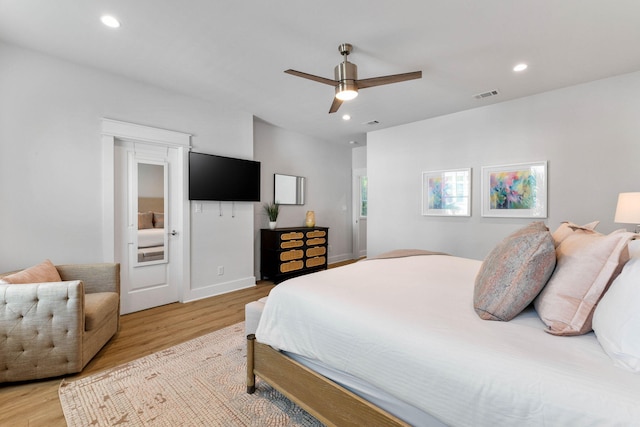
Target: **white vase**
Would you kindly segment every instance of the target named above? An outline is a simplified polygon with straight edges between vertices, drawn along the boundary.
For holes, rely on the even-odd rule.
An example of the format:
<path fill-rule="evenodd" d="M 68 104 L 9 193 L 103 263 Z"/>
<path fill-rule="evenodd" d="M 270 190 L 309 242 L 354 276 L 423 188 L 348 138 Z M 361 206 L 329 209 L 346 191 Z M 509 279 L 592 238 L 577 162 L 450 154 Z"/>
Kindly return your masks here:
<path fill-rule="evenodd" d="M 269 229 L 274 230 L 276 227 L 277 222 L 275 221 L 269 221 Z"/>

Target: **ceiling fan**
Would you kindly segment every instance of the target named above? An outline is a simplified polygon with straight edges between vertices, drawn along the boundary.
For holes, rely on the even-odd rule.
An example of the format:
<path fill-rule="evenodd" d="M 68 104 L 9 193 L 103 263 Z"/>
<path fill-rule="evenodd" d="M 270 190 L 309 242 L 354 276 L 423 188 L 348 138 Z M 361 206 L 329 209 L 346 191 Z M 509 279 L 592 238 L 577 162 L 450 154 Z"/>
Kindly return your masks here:
<path fill-rule="evenodd" d="M 334 80 L 313 75 L 291 69 L 286 70 L 285 73 L 322 83 L 335 87 L 335 97 L 329 111 L 329 114 L 336 112 L 340 107 L 344 101 L 354 99 L 358 94 L 358 89 L 362 89 L 410 80 L 422 78 L 422 71 L 411 72 L 357 80 L 357 66 L 346 59 L 353 49 L 352 44 L 344 43 L 338 46 L 339 51 L 343 57 L 343 62 L 336 66 L 334 70 L 335 79 Z"/>

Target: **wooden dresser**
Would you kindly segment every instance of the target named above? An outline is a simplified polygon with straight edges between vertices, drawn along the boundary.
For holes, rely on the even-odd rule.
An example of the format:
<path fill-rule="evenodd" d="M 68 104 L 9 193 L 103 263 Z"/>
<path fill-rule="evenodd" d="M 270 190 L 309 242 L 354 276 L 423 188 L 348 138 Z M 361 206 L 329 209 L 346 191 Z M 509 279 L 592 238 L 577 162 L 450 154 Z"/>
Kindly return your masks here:
<path fill-rule="evenodd" d="M 286 279 L 316 271 L 327 269 L 328 235 L 328 227 L 293 227 L 291 228 L 278 228 L 274 230 L 266 229 L 261 229 L 261 273 L 262 279 L 268 279 L 278 283 Z"/>

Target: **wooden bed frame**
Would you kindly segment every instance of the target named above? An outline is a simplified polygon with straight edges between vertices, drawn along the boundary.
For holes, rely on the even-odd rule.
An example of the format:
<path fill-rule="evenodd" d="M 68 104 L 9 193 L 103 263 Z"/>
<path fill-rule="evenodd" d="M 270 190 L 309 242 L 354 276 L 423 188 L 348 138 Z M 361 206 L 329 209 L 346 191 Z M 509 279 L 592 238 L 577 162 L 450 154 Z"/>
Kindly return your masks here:
<path fill-rule="evenodd" d="M 325 424 L 329 426 L 360 426 L 365 425 L 410 427 L 407 423 L 390 414 L 334 382 L 308 368 L 267 345 L 257 342 L 253 333 L 247 336 L 247 391 L 250 395 L 255 391 L 256 375 Z"/>

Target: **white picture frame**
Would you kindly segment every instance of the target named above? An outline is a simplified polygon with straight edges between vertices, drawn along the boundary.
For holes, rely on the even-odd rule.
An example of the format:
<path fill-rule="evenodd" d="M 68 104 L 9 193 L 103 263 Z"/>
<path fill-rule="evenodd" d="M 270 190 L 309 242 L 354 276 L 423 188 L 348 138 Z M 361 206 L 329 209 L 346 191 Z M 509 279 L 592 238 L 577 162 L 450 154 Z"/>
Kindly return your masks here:
<path fill-rule="evenodd" d="M 463 168 L 461 169 L 454 169 L 422 172 L 422 216 L 471 216 L 471 168 Z"/>
<path fill-rule="evenodd" d="M 531 218 L 547 218 L 548 211 L 547 198 L 547 161 L 534 162 L 482 167 L 481 184 L 482 217 Z"/>

